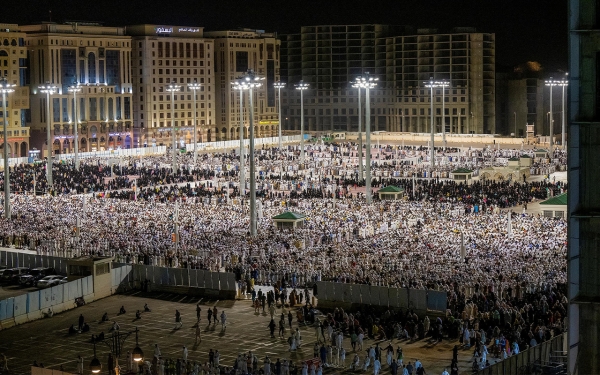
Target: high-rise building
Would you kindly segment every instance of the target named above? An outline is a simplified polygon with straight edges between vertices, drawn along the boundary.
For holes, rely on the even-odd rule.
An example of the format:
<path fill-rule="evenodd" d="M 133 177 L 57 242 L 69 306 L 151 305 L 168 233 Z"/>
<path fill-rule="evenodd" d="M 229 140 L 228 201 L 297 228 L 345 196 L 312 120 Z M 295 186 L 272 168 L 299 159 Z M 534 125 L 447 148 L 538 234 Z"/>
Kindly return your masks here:
<path fill-rule="evenodd" d="M 27 48 L 25 45 L 24 34 L 19 31 L 18 25 L 12 24 L 0 24 L 0 78 L 5 78 L 8 84 L 15 85 L 14 92 L 7 94 L 6 100 L 7 120 L 7 140 L 9 147 L 9 157 L 22 157 L 26 156 L 30 146 L 30 129 L 27 125 L 26 117 L 29 112 L 29 89 L 27 85 Z M 3 119 L 4 114 L 2 105 L 0 105 L 0 118 Z M 4 148 L 4 135 L 2 134 L 0 141 Z M 0 134 L 3 132 L 0 126 Z"/>
<path fill-rule="evenodd" d="M 417 29 L 376 24 L 372 25 L 338 25 L 302 27 L 301 32 L 283 37 L 282 48 L 282 76 L 288 83 L 284 105 L 285 128 L 297 130 L 300 125 L 299 94 L 292 91 L 294 83 L 303 80 L 311 85 L 305 94 L 305 121 L 307 131 L 354 131 L 358 130 L 357 93 L 350 83 L 358 76 L 368 73 L 379 79 L 378 86 L 371 91 L 372 119 L 372 130 L 426 132 L 430 130 L 430 91 L 424 85 L 427 80 L 446 81 L 451 85 L 442 93 L 442 89 L 434 89 L 434 119 L 437 132 L 442 130 L 442 95 L 445 97 L 445 126 L 447 132 L 474 133 L 493 133 L 495 129 L 495 35 L 488 33 L 479 33 L 470 28 L 456 28 L 443 34 L 434 29 Z"/>
<path fill-rule="evenodd" d="M 213 64 L 214 60 L 214 41 L 206 36 L 202 27 L 142 24 L 127 27 L 127 34 L 132 37 L 133 49 L 132 71 L 134 92 L 133 109 L 137 143 L 141 146 L 172 145 L 172 131 L 175 126 L 177 146 L 181 147 L 187 143 L 193 143 L 194 135 L 194 121 L 197 121 L 197 142 L 219 140 L 215 119 L 215 76 Z M 181 86 L 181 91 L 173 95 L 165 90 L 170 85 Z M 188 87 L 188 83 L 198 83 L 202 86 L 195 92 Z M 196 94 L 196 112 L 192 109 Z M 174 109 L 171 108 L 173 98 Z"/>
<path fill-rule="evenodd" d="M 54 138 L 53 149 L 55 153 L 74 152 L 75 138 L 74 124 L 77 115 L 79 151 L 99 151 L 111 149 L 134 147 L 133 139 L 131 61 L 131 38 L 125 35 L 125 29 L 121 27 L 107 27 L 94 23 L 82 23 L 74 22 L 64 24 L 48 23 L 20 26 L 20 30 L 25 34 L 26 45 L 30 69 L 29 82 L 31 89 L 31 116 L 32 144 L 38 148 L 46 150 L 47 103 L 45 95 L 38 92 L 38 86 L 48 84 L 57 86 L 57 92 L 50 97 L 50 121 Z M 79 85 L 81 91 L 74 94 L 69 92 L 69 86 Z M 74 101 L 77 97 L 76 107 Z"/>
<path fill-rule="evenodd" d="M 215 77 L 217 81 L 216 92 L 216 121 L 219 131 L 217 140 L 234 139 L 239 139 L 240 100 L 238 91 L 234 90 L 231 83 L 237 78 L 243 75 L 249 70 L 253 70 L 257 76 L 264 78 L 262 86 L 255 90 L 254 97 L 254 115 L 255 137 L 263 137 L 278 136 L 278 117 L 276 99 L 276 92 L 273 84 L 280 79 L 280 41 L 275 33 L 267 33 L 261 30 L 242 29 L 235 30 L 207 32 L 206 36 L 214 39 L 215 47 Z M 244 105 L 245 138 L 247 137 L 249 124 L 248 119 L 248 103 L 246 98 Z"/>
<path fill-rule="evenodd" d="M 600 174 L 597 169 L 600 158 L 600 41 L 600 2 L 592 0 L 570 0 L 567 13 L 569 21 L 569 72 L 568 101 L 568 179 L 569 183 L 568 198 L 568 278 L 567 282 L 569 303 L 568 318 L 568 375 L 600 374 L 600 353 L 597 349 L 600 344 L 600 196 L 596 190 L 600 183 Z"/>

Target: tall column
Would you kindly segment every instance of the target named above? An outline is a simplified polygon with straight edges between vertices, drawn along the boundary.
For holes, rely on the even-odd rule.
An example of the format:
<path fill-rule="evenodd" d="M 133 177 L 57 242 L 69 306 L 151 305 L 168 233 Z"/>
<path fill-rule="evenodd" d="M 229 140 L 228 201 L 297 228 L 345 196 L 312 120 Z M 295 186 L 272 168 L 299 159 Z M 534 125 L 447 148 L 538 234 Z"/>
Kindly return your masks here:
<path fill-rule="evenodd" d="M 366 120 L 365 124 L 366 138 L 366 201 L 368 205 L 372 202 L 371 185 L 371 152 L 370 121 L 370 89 L 368 86 L 365 91 L 366 91 L 365 114 Z"/>

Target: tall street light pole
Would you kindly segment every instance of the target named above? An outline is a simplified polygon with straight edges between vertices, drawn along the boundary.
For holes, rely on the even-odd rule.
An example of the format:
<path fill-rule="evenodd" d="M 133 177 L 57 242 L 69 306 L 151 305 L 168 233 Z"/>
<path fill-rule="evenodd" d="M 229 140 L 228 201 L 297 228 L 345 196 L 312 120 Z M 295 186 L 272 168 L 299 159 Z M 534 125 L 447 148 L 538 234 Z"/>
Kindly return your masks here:
<path fill-rule="evenodd" d="M 545 85 L 549 87 L 550 88 L 549 93 L 550 91 L 549 104 L 549 131 L 550 135 L 549 146 L 549 152 L 552 159 L 554 145 L 553 142 L 553 136 L 554 132 L 553 125 L 553 92 L 552 88 L 557 85 L 556 81 L 554 81 L 551 77 L 550 80 L 545 81 Z"/>
<path fill-rule="evenodd" d="M 171 93 L 171 110 L 172 144 L 173 149 L 172 152 L 172 171 L 174 175 L 177 170 L 176 147 L 176 135 L 175 120 L 174 101 L 175 93 L 181 91 L 181 86 L 174 84 L 170 84 L 166 89 L 166 91 Z M 177 82 L 174 78 L 172 82 Z"/>
<path fill-rule="evenodd" d="M 428 87 L 430 90 L 430 147 L 430 154 L 431 170 L 433 171 L 435 164 L 434 138 L 434 122 L 433 99 L 433 92 L 434 88 L 438 87 L 437 81 L 435 83 L 431 77 L 430 81 L 425 83 L 425 87 Z"/>
<path fill-rule="evenodd" d="M 197 90 L 201 90 L 201 84 L 197 83 L 194 79 L 194 83 L 188 83 L 188 88 L 193 91 L 193 97 L 194 119 L 194 135 L 193 139 L 194 145 L 194 165 L 197 165 L 197 157 L 198 151 L 197 153 L 198 148 L 197 137 L 197 106 L 196 102 L 197 98 Z"/>
<path fill-rule="evenodd" d="M 566 150 L 566 123 L 565 100 L 565 89 L 568 85 L 568 73 L 566 73 L 564 78 L 559 81 L 555 81 L 557 85 L 561 87 L 562 91 L 562 96 L 561 103 L 562 107 L 561 120 L 561 143 L 563 150 Z"/>
<path fill-rule="evenodd" d="M 78 142 L 78 127 L 79 117 L 77 109 L 78 109 L 77 102 L 76 94 L 82 91 L 81 87 L 76 81 L 72 86 L 68 87 L 68 91 L 73 93 L 73 99 L 74 99 L 73 103 L 74 125 L 74 167 L 78 172 L 79 168 Z"/>
<path fill-rule="evenodd" d="M 40 92 L 46 94 L 46 101 L 47 109 L 46 113 L 47 139 L 47 154 L 46 173 L 46 177 L 49 191 L 53 184 L 52 176 L 53 156 L 53 143 L 51 137 L 51 109 L 50 96 L 57 92 L 57 86 L 48 84 L 43 86 L 39 86 Z"/>
<path fill-rule="evenodd" d="M 254 89 L 259 87 L 262 85 L 260 81 L 264 78 L 257 77 L 252 70 L 248 70 L 248 71 L 244 78 L 244 84 L 247 88 L 249 92 L 249 123 L 250 129 L 249 138 L 250 148 L 249 146 L 250 168 L 250 235 L 254 237 L 257 235 L 256 196 L 255 160 L 254 149 L 254 119 L 253 96 Z"/>
<path fill-rule="evenodd" d="M 514 123 L 515 129 L 514 133 L 516 139 L 517 136 L 517 114 L 515 110 L 514 115 Z"/>
<path fill-rule="evenodd" d="M 303 79 L 297 85 L 296 83 L 295 88 L 300 91 L 301 97 L 301 138 L 300 142 L 301 154 L 301 163 L 303 164 L 305 160 L 304 139 L 304 111 L 303 92 L 308 89 L 309 85 L 308 83 L 304 83 Z"/>
<path fill-rule="evenodd" d="M 246 87 L 244 77 L 238 77 L 236 81 L 232 82 L 233 87 L 235 90 L 239 90 L 240 94 L 240 129 L 239 127 L 240 141 L 239 151 L 240 157 L 240 182 L 239 184 L 240 196 L 244 195 L 246 177 L 245 179 L 245 158 L 244 135 L 244 124 L 243 109 L 244 111 L 243 102 L 243 91 L 248 88 Z"/>
<path fill-rule="evenodd" d="M 274 83 L 274 89 L 275 87 L 278 91 L 278 125 L 279 123 L 278 130 L 278 135 L 279 139 L 278 144 L 279 150 L 282 150 L 282 128 L 281 107 L 281 89 L 286 87 L 286 83 L 284 82 L 279 82 L 279 81 Z"/>
<path fill-rule="evenodd" d="M 356 82 L 351 86 L 358 89 L 358 139 L 359 143 L 358 147 L 359 151 L 358 157 L 359 167 L 359 181 L 362 180 L 364 176 L 363 172 L 362 153 L 363 153 L 362 148 L 362 115 L 361 104 L 362 106 L 361 99 L 361 88 L 360 77 L 356 79 Z"/>
<path fill-rule="evenodd" d="M 4 211 L 6 220 L 10 220 L 11 216 L 10 195 L 10 175 L 8 159 L 9 158 L 8 151 L 7 126 L 7 121 L 8 113 L 6 107 L 6 95 L 15 91 L 14 90 L 15 84 L 9 84 L 5 78 L 0 79 L 0 90 L 2 94 L 3 111 L 2 115 L 3 125 L 3 134 L 4 142 L 3 146 L 4 178 Z"/>
<path fill-rule="evenodd" d="M 371 181 L 371 153 L 370 122 L 371 118 L 370 111 L 370 89 L 374 88 L 377 84 L 378 78 L 372 77 L 367 71 L 364 76 L 357 78 L 356 82 L 360 87 L 365 89 L 365 115 L 366 119 L 365 121 L 366 143 L 366 177 L 365 181 L 366 189 L 366 201 L 368 205 L 372 202 Z"/>
<path fill-rule="evenodd" d="M 443 143 L 443 147 L 446 148 L 447 146 L 445 127 L 445 91 L 448 86 L 449 88 L 449 83 L 445 81 L 440 81 L 436 82 L 437 87 L 441 87 L 442 89 L 442 131 Z"/>

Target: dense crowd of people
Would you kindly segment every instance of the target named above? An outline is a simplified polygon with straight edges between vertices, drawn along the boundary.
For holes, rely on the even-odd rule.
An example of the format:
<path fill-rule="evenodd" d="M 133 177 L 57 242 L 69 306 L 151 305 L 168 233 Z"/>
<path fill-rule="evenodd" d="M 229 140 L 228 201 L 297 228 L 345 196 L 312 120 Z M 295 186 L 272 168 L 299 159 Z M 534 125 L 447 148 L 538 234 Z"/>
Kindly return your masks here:
<path fill-rule="evenodd" d="M 303 164 L 297 147 L 281 151 L 266 148 L 257 152 L 258 235 L 249 242 L 248 185 L 239 187 L 239 159 L 235 153 L 203 154 L 194 166 L 190 155 L 177 156 L 180 168 L 173 174 L 168 156 L 125 159 L 121 164 L 108 165 L 105 160 L 86 160 L 76 172 L 68 162 L 53 164 L 54 187 L 46 186 L 44 164 L 17 166 L 11 170 L 12 220 L 0 219 L 0 239 L 2 246 L 34 249 L 40 254 L 65 256 L 100 255 L 114 256 L 117 262 L 230 271 L 251 292 L 254 285 L 274 285 L 279 288 L 307 286 L 318 280 L 446 291 L 449 297 L 446 319 L 419 317 L 411 311 L 377 311 L 369 307 L 350 313 L 338 309 L 316 324 L 319 347 L 314 349 L 322 364 L 341 365 L 344 336 L 350 339 L 354 354 L 347 365 L 377 371 L 386 366 L 394 373 L 403 373 L 407 366 L 420 368 L 402 360 L 402 350 L 391 346 L 369 348 L 364 359 L 361 335 L 379 340 L 401 339 L 405 340 L 459 338 L 464 348 L 474 348 L 475 367 L 484 368 L 490 355 L 501 359 L 565 331 L 566 303 L 566 220 L 501 210 L 567 192 L 568 184 L 548 178 L 538 182 L 486 180 L 465 184 L 445 179 L 456 167 L 481 168 L 528 152 L 517 150 L 438 150 L 436 169 L 427 170 L 427 148 L 384 146 L 373 150 L 373 189 L 394 185 L 405 189 L 404 199 L 365 202 L 364 182 L 359 175 L 357 150 L 353 144 L 311 146 Z M 278 230 L 271 218 L 287 209 L 307 216 L 303 226 L 295 230 Z M 187 365 L 185 373 L 201 373 L 202 365 L 175 362 L 162 364 L 163 373 L 183 373 L 176 368 Z M 564 154 L 559 151 L 550 159 L 549 170 L 564 163 Z M 255 356 L 240 357 L 238 366 L 258 366 Z M 34 180 L 38 192 L 50 191 L 48 195 L 32 196 Z M 305 367 L 301 372 L 319 373 L 319 369 Z M 290 350 L 301 341 L 292 337 Z M 287 365 L 273 363 L 274 370 Z"/>

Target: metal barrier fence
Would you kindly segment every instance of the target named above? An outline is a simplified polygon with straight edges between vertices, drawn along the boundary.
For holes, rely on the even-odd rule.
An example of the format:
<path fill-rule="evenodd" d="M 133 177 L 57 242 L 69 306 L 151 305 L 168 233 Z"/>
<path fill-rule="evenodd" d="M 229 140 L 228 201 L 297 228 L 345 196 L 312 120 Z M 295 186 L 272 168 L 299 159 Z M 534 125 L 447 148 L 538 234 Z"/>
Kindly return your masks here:
<path fill-rule="evenodd" d="M 50 309 L 55 313 L 61 312 L 75 307 L 75 299 L 79 297 L 84 297 L 94 294 L 93 280 L 92 275 L 66 283 L 61 284 L 48 288 L 5 299 L 0 301 L 0 322 L 3 328 L 16 324 L 20 324 L 27 321 L 38 319 L 42 317 L 42 313 Z"/>
<path fill-rule="evenodd" d="M 140 285 L 147 280 L 151 285 L 160 286 L 175 286 L 227 291 L 236 291 L 237 285 L 234 273 L 220 272 L 214 272 L 196 269 L 159 267 L 157 266 L 124 264 L 114 263 L 111 271 L 113 291 L 121 287 L 133 288 Z"/>
<path fill-rule="evenodd" d="M 443 291 L 428 290 L 420 289 L 395 288 L 362 284 L 351 284 L 320 281 L 316 282 L 319 301 L 338 302 L 361 304 L 367 304 L 377 306 L 383 306 L 393 308 L 411 308 L 417 310 L 424 311 L 428 310 L 445 312 L 447 307 L 447 293 Z"/>
<path fill-rule="evenodd" d="M 102 151 L 88 152 L 79 152 L 78 155 L 79 159 L 92 158 L 116 158 L 121 157 L 132 156 L 136 156 L 138 157 L 148 155 L 155 155 L 159 154 L 161 155 L 166 153 L 167 147 L 165 146 L 156 146 L 152 147 L 137 148 L 123 149 L 119 149 Z M 69 160 L 74 158 L 74 152 L 69 154 L 60 154 L 55 156 L 56 159 L 61 160 Z"/>
<path fill-rule="evenodd" d="M 203 150 L 214 149 L 218 149 L 239 148 L 240 141 L 238 140 L 221 141 L 215 142 L 210 142 L 198 143 L 198 148 L 201 152 Z M 279 141 L 279 137 L 267 137 L 265 138 L 255 138 L 254 142 L 256 146 L 257 145 L 276 145 Z M 299 142 L 301 138 L 299 134 L 295 136 L 282 136 L 282 144 L 288 143 Z M 194 151 L 194 143 L 191 144 L 186 144 L 185 147 L 187 151 Z M 249 139 L 244 139 L 244 146 L 249 146 Z"/>
<path fill-rule="evenodd" d="M 13 251 L 0 250 L 0 265 L 5 266 L 8 268 L 25 267 L 31 268 L 42 267 L 51 267 L 55 269 L 58 274 L 67 274 L 67 258 L 31 254 Z"/>
<path fill-rule="evenodd" d="M 552 363 L 551 360 L 554 353 L 560 352 L 564 352 L 564 345 L 567 339 L 567 333 L 565 332 L 548 340 L 543 342 L 536 346 L 523 351 L 516 355 L 511 356 L 504 360 L 496 363 L 487 368 L 480 370 L 476 375 L 515 375 L 532 373 L 531 368 L 534 364 L 541 367 L 539 373 L 544 368 L 550 368 L 557 369 L 564 365 L 558 362 Z M 542 372 L 545 373 L 559 373 L 557 372 Z M 531 370 L 526 371 L 527 367 Z"/>

